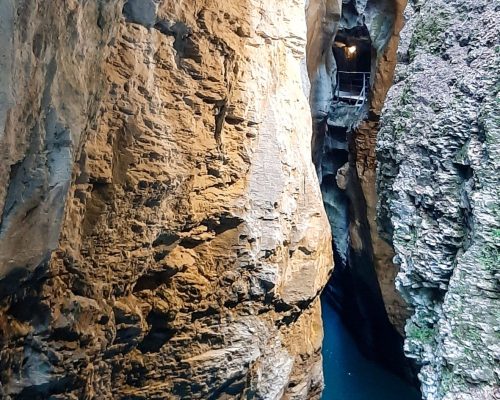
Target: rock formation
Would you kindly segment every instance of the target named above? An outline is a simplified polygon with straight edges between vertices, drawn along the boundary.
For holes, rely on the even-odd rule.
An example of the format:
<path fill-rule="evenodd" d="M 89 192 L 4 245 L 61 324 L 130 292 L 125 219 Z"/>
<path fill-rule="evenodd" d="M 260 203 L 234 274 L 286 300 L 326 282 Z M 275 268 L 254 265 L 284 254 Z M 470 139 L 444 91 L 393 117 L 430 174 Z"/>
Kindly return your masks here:
<path fill-rule="evenodd" d="M 323 382 L 321 359 L 322 326 L 319 296 L 330 277 L 334 258 L 337 266 L 328 290 L 366 353 L 409 381 L 415 376 L 401 346 L 417 366 L 425 400 L 489 400 L 500 397 L 499 248 L 500 236 L 499 173 L 499 6 L 490 0 L 411 0 L 407 8 L 405 0 L 194 0 L 178 2 L 162 0 L 0 0 L 0 398 L 5 399 L 320 399 Z M 359 108 L 333 102 L 340 78 L 334 52 L 351 35 L 367 52 L 368 93 Z"/>
<path fill-rule="evenodd" d="M 306 27 L 303 2 L 282 0 L 273 2 L 196 0 L 185 2 L 146 0 L 77 2 L 73 0 L 6 2 L 2 1 L 1 39 L 6 56 L 0 59 L 1 98 L 0 109 L 0 210 L 0 345 L 1 397 L 6 399 L 65 398 L 93 399 L 228 398 L 294 399 L 319 398 L 322 385 L 320 346 L 322 335 L 318 296 L 332 268 L 330 232 L 310 154 L 311 121 L 301 69 L 305 56 Z"/>
<path fill-rule="evenodd" d="M 499 286 L 500 270 L 499 247 L 500 241 L 499 166 L 500 139 L 499 102 L 500 33 L 498 25 L 500 9 L 497 3 L 488 0 L 412 1 L 406 11 L 407 20 L 398 54 L 399 61 L 394 85 L 386 102 L 377 147 L 379 163 L 378 180 L 380 200 L 379 216 L 386 235 L 392 241 L 401 270 L 397 279 L 398 288 L 415 311 L 406 327 L 406 353 L 420 364 L 420 377 L 424 399 L 432 400 L 489 400 L 500 398 L 500 341 Z"/>

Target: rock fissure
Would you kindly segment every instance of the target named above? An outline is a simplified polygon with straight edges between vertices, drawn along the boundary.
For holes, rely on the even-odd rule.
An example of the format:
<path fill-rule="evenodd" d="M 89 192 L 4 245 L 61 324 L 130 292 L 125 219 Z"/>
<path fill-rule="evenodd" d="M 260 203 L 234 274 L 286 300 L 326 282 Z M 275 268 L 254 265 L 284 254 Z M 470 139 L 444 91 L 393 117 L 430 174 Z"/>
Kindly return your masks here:
<path fill-rule="evenodd" d="M 409 361 L 404 357 L 401 334 L 407 314 L 405 303 L 396 291 L 394 281 L 397 270 L 392 262 L 392 248 L 379 236 L 375 213 L 376 204 L 375 159 L 375 148 L 381 110 L 386 92 L 390 87 L 397 45 L 397 35 L 404 5 L 390 2 L 368 2 L 361 3 L 347 2 L 338 8 L 333 30 L 309 24 L 309 39 L 313 40 L 324 35 L 329 46 L 323 49 L 321 62 L 309 60 L 309 65 L 317 67 L 308 69 L 312 84 L 310 100 L 313 117 L 313 157 L 321 184 L 323 197 L 333 234 L 333 248 L 336 265 L 323 301 L 332 301 L 366 355 L 413 383 L 415 379 Z M 314 42 L 309 42 L 310 54 L 316 46 Z"/>

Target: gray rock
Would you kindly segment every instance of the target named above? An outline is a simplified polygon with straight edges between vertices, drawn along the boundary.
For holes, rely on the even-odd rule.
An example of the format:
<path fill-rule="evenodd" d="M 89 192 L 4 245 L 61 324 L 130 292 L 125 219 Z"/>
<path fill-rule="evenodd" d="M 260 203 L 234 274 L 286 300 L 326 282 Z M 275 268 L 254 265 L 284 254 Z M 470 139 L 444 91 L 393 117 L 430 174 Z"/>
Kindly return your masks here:
<path fill-rule="evenodd" d="M 500 339 L 499 243 L 500 221 L 499 187 L 500 123 L 498 118 L 500 33 L 498 23 L 500 8 L 491 1 L 430 0 L 418 5 L 410 5 L 407 14 L 410 20 L 402 33 L 397 80 L 386 101 L 377 147 L 378 161 L 379 218 L 396 251 L 395 261 L 402 267 L 397 280 L 398 288 L 415 310 L 406 327 L 406 353 L 421 365 L 420 376 L 425 399 L 492 399 L 500 383 L 499 353 L 494 344 Z"/>

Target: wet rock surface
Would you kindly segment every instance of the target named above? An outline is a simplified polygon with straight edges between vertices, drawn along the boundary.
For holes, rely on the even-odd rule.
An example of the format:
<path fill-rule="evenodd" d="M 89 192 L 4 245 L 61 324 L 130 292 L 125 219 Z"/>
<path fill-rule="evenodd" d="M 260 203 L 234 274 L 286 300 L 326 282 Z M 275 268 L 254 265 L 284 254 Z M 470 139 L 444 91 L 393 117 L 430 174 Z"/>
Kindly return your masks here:
<path fill-rule="evenodd" d="M 493 399 L 499 396 L 500 281 L 499 236 L 500 229 L 499 174 L 500 129 L 498 116 L 499 94 L 499 8 L 495 2 L 454 0 L 450 1 L 430 0 L 411 3 L 406 12 L 408 23 L 403 31 L 395 82 L 385 106 L 377 147 L 378 160 L 379 218 L 387 236 L 391 238 L 401 270 L 397 279 L 398 288 L 415 311 L 406 326 L 406 354 L 419 362 L 424 399 Z"/>

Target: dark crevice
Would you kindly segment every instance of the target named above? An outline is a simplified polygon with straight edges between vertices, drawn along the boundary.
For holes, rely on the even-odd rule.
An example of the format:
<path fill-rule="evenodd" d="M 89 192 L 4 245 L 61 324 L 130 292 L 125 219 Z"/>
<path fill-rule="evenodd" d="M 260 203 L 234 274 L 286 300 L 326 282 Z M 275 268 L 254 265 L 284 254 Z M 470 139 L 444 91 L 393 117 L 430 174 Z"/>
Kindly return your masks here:
<path fill-rule="evenodd" d="M 216 103 L 215 121 L 214 136 L 217 144 L 220 148 L 222 141 L 221 136 L 228 108 L 227 104 L 227 100 L 224 100 L 217 104 Z"/>
<path fill-rule="evenodd" d="M 208 397 L 209 400 L 214 400 L 223 398 L 227 398 L 227 396 L 238 398 L 243 391 L 246 385 L 246 378 L 242 370 L 241 373 L 235 376 L 230 378 L 220 386 L 211 394 Z"/>
<path fill-rule="evenodd" d="M 218 234 L 224 233 L 226 231 L 230 230 L 235 229 L 241 225 L 245 221 L 238 217 L 233 216 L 229 215 L 221 215 L 216 219 L 208 219 L 203 221 L 202 224 L 207 226 L 208 229 Z"/>
<path fill-rule="evenodd" d="M 55 328 L 52 332 L 50 336 L 50 340 L 56 341 L 67 342 L 71 342 L 78 341 L 80 337 L 79 333 L 76 332 L 72 330 L 68 327 L 63 327 L 65 328 Z"/>
<path fill-rule="evenodd" d="M 154 247 L 161 246 L 159 245 L 165 246 L 169 246 L 173 244 L 179 239 L 179 235 L 174 232 L 161 232 L 153 242 L 152 245 Z"/>
<path fill-rule="evenodd" d="M 379 113 L 370 108 L 371 92 L 375 79 L 379 77 L 376 72 L 378 60 L 376 45 L 380 52 L 380 43 L 372 44 L 370 26 L 364 25 L 364 16 L 357 15 L 357 3 L 343 1 L 342 16 L 332 45 L 333 65 L 331 76 L 333 96 L 326 118 L 318 118 L 313 95 L 319 90 L 313 85 L 311 90 L 313 121 L 312 156 L 320 181 L 324 204 L 332 230 L 335 267 L 322 298 L 333 306 L 364 356 L 412 384 L 418 384 L 411 364 L 403 353 L 403 338 L 389 321 L 375 267 L 374 251 L 367 212 L 368 206 L 361 181 L 363 177 L 358 176 L 358 158 L 367 154 L 358 155 L 357 129 L 364 122 L 369 122 L 372 129 L 378 129 Z M 321 81 L 318 85 L 330 83 Z"/>
<path fill-rule="evenodd" d="M 153 290 L 164 284 L 168 283 L 173 276 L 179 271 L 172 268 L 167 270 L 159 271 L 152 271 L 145 274 L 140 277 L 137 281 L 133 289 L 133 292 L 137 292 L 145 290 Z"/>
<path fill-rule="evenodd" d="M 170 328 L 168 315 L 152 310 L 147 316 L 146 320 L 150 327 L 149 331 L 137 348 L 143 353 L 160 352 L 161 347 L 173 337 L 176 331 Z"/>

